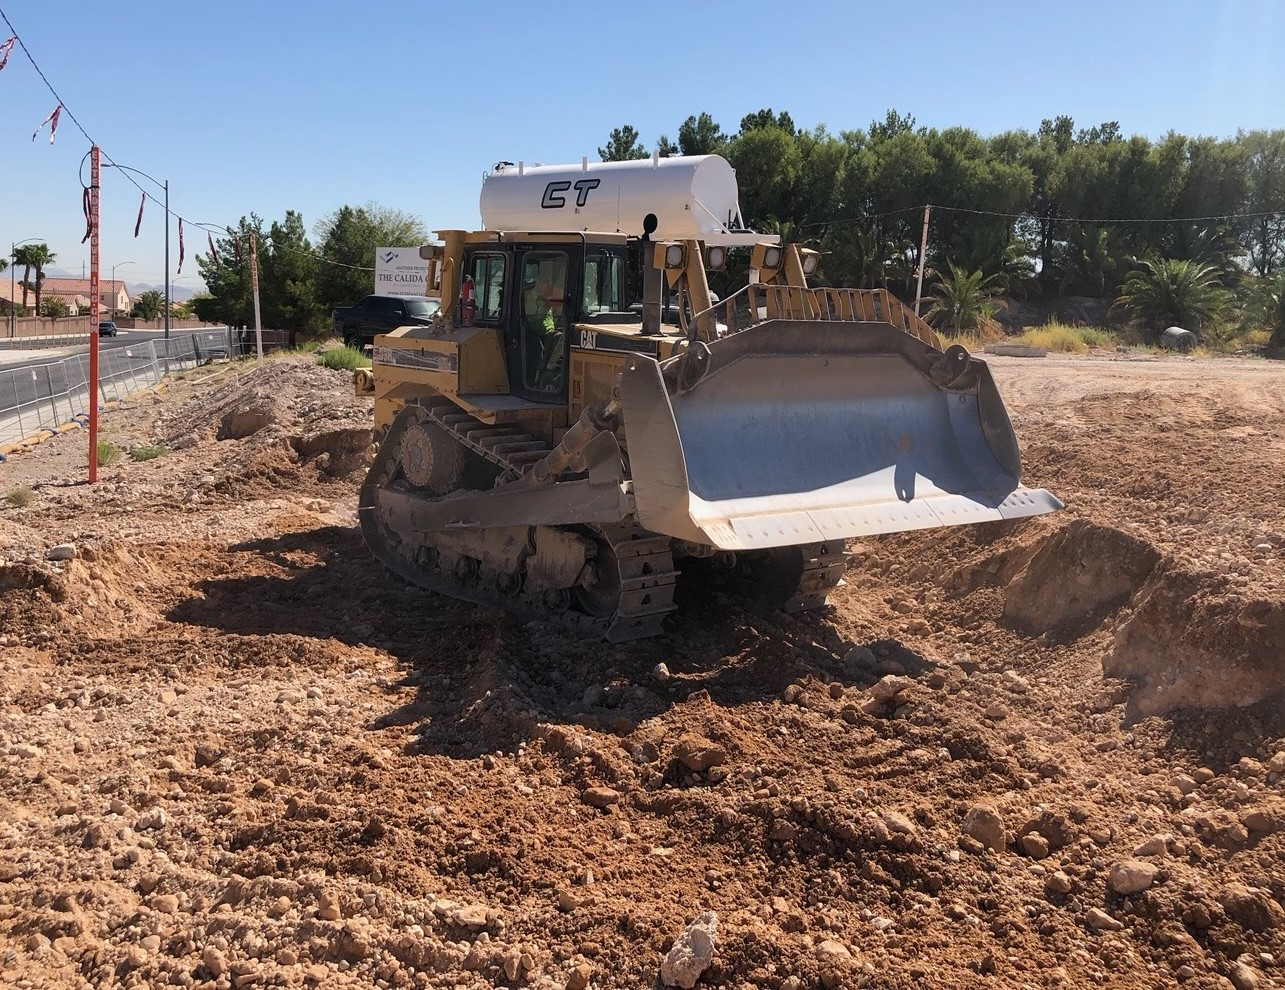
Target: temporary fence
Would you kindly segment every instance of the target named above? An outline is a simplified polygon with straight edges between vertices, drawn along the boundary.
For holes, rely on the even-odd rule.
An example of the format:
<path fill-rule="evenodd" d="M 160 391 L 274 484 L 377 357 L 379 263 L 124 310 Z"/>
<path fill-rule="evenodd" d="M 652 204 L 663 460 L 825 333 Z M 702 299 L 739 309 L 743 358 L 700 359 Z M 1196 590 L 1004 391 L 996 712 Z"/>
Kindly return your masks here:
<path fill-rule="evenodd" d="M 45 349 L 75 346 L 88 346 L 88 333 L 82 329 L 80 330 L 40 335 L 7 337 L 0 338 L 0 350 L 28 350 Z"/>
<path fill-rule="evenodd" d="M 0 445 L 18 442 L 74 422 L 87 423 L 89 395 L 89 360 L 87 352 L 49 363 L 0 371 Z M 186 332 L 181 336 L 104 349 L 99 354 L 99 404 L 121 400 L 133 393 L 155 385 L 169 372 L 193 368 L 217 358 L 231 358 L 254 352 L 254 334 L 227 328 L 214 330 Z"/>

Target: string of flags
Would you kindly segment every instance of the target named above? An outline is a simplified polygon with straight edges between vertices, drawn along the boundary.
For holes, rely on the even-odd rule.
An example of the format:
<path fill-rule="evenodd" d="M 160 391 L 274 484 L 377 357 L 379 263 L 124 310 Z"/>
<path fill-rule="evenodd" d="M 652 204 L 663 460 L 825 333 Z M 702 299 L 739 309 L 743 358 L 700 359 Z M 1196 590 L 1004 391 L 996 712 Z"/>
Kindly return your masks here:
<path fill-rule="evenodd" d="M 63 110 L 63 106 L 60 102 L 46 119 L 41 123 L 32 136 L 33 143 L 46 124 L 50 124 L 50 132 L 49 143 L 54 145 L 59 119 Z"/>
<path fill-rule="evenodd" d="M 54 145 L 62 114 L 66 113 L 73 125 L 90 145 L 97 145 L 73 112 L 67 109 L 61 97 L 49 82 L 4 12 L 0 8 L 0 20 L 12 32 L 9 37 L 0 43 L 0 71 L 4 70 L 13 52 L 20 47 L 48 90 L 58 102 L 55 107 L 33 132 L 33 143 L 45 128 L 49 127 L 49 144 Z M 119 167 L 125 176 L 141 193 L 140 203 L 134 229 L 134 238 L 139 236 L 146 204 L 149 198 L 159 204 L 159 200 L 130 176 L 125 166 L 119 166 L 104 155 L 109 167 Z M 86 219 L 86 231 L 81 243 L 85 243 L 93 234 L 91 191 L 84 183 L 82 174 L 82 203 Z M 228 228 L 223 228 L 231 242 L 231 251 L 238 266 L 245 261 L 241 242 L 244 236 Z M 178 219 L 179 253 L 177 274 L 181 274 L 185 258 L 184 229 L 185 221 L 182 216 L 167 210 L 167 216 L 172 215 Z M 206 229 L 211 263 L 218 266 L 231 260 L 220 257 L 209 226 L 198 222 L 197 227 Z M 360 267 L 347 265 L 325 258 L 314 252 L 312 256 L 324 263 L 353 268 Z"/>

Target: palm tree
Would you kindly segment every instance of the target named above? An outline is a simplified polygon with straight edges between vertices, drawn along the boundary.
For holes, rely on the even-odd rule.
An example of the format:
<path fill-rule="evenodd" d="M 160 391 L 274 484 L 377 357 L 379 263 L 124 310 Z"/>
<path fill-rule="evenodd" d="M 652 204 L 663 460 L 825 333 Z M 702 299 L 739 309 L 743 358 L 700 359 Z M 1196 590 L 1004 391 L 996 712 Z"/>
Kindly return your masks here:
<path fill-rule="evenodd" d="M 964 270 L 950 263 L 947 273 L 934 288 L 934 298 L 926 315 L 930 323 L 940 329 L 955 333 L 974 330 L 985 330 L 993 327 L 995 313 L 1005 304 L 996 297 L 998 289 L 993 276 L 987 277 L 979 270 Z"/>
<path fill-rule="evenodd" d="M 1220 282 L 1221 273 L 1215 266 L 1182 259 L 1149 258 L 1143 261 L 1142 266 L 1128 276 L 1113 306 L 1127 310 L 1148 326 L 1156 336 L 1165 328 L 1174 325 L 1198 331 L 1216 323 L 1228 305 L 1229 295 Z"/>
<path fill-rule="evenodd" d="M 36 269 L 35 292 L 36 309 L 39 313 L 43 286 L 45 278 L 43 271 L 45 267 L 52 264 L 56 259 L 55 253 L 51 252 L 45 243 L 30 245 L 31 253 L 31 265 Z"/>
<path fill-rule="evenodd" d="M 1250 276 L 1246 277 L 1246 290 L 1247 304 L 1244 309 L 1244 329 L 1266 329 L 1271 332 L 1267 345 L 1268 351 L 1276 357 L 1277 352 L 1285 356 L 1285 272 L 1269 278 Z"/>
<path fill-rule="evenodd" d="M 30 278 L 31 270 L 35 265 L 35 258 L 34 249 L 37 245 L 25 245 L 15 248 L 13 254 L 13 264 L 24 266 L 24 274 L 21 283 L 23 291 L 23 309 L 27 308 L 28 293 L 31 288 Z"/>

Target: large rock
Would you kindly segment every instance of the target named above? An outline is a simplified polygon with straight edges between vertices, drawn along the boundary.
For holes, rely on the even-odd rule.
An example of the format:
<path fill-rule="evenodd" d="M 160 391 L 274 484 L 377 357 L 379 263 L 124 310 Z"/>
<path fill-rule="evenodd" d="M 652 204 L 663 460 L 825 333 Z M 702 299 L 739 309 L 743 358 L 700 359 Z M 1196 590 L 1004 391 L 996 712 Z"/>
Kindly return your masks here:
<path fill-rule="evenodd" d="M 1006 832 L 1003 820 L 994 808 L 984 805 L 978 805 L 971 808 L 966 814 L 963 825 L 964 833 L 988 848 L 1001 853 L 1006 850 Z"/>
<path fill-rule="evenodd" d="M 698 915 L 676 939 L 661 965 L 661 979 L 667 987 L 678 987 L 690 990 L 713 961 L 717 931 L 717 914 L 713 910 Z"/>
<path fill-rule="evenodd" d="M 1285 927 L 1285 910 L 1266 891 L 1234 882 L 1224 887 L 1218 896 L 1218 900 L 1230 918 L 1247 928 L 1261 932 Z"/>
<path fill-rule="evenodd" d="M 1159 872 L 1157 867 L 1153 864 L 1137 860 L 1126 860 L 1116 864 L 1111 868 L 1108 878 L 1109 886 L 1115 893 L 1126 896 L 1143 892 L 1150 888 Z"/>
<path fill-rule="evenodd" d="M 675 743 L 674 756 L 691 772 L 704 772 L 727 761 L 728 755 L 725 748 L 696 733 L 684 733 Z"/>

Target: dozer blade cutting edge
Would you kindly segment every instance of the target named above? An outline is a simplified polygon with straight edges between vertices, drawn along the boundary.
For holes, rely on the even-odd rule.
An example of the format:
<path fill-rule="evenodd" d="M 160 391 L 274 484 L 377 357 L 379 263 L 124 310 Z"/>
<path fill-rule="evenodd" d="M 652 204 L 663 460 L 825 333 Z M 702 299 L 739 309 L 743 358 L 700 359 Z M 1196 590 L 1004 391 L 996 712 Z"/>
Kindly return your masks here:
<path fill-rule="evenodd" d="M 888 324 L 775 320 L 707 344 L 693 344 L 689 353 L 662 363 L 643 356 L 632 359 L 622 378 L 621 396 L 638 519 L 648 530 L 729 550 L 745 550 L 1037 515 L 1063 507 L 1050 492 L 1020 485 L 1020 456 L 1011 424 L 987 365 L 956 346 L 944 353 Z"/>

